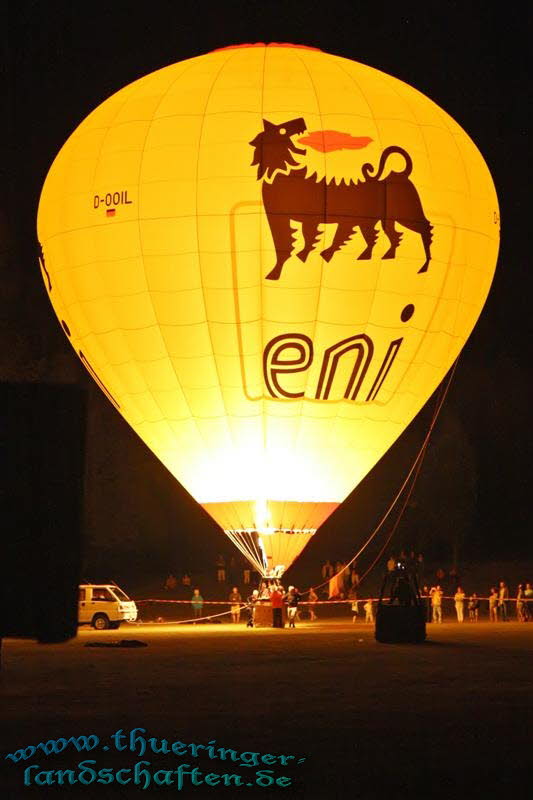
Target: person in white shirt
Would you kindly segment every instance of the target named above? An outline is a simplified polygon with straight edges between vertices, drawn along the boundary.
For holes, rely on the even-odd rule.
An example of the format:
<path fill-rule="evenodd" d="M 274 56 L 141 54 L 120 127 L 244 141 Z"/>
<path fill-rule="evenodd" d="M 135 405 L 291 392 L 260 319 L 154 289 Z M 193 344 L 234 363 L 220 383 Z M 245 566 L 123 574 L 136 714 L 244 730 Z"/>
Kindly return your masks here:
<path fill-rule="evenodd" d="M 374 623 L 373 606 L 372 598 L 369 598 L 364 605 L 365 615 L 365 622 L 372 624 Z"/>
<path fill-rule="evenodd" d="M 457 621 L 461 623 L 464 621 L 464 609 L 465 593 L 459 585 L 454 596 L 455 606 L 457 617 Z"/>
<path fill-rule="evenodd" d="M 432 619 L 433 623 L 442 623 L 442 602 L 443 592 L 439 584 L 436 587 L 431 589 L 431 593 Z"/>

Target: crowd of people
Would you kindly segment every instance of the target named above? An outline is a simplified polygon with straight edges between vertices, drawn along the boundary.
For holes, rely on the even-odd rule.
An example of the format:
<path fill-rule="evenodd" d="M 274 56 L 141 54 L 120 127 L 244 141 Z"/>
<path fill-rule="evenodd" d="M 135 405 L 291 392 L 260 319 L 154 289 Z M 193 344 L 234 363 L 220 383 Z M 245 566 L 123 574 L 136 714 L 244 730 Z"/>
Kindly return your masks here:
<path fill-rule="evenodd" d="M 457 623 L 477 622 L 488 612 L 489 622 L 505 622 L 515 618 L 520 622 L 533 622 L 533 590 L 531 582 L 523 582 L 518 585 L 515 596 L 511 597 L 507 583 L 502 580 L 484 597 L 472 591 L 468 596 L 463 588 L 457 568 L 452 567 L 447 573 L 439 566 L 431 582 L 426 579 L 424 555 L 402 550 L 398 556 L 393 554 L 387 559 L 386 569 L 389 574 L 400 568 L 414 576 L 427 611 L 426 620 L 438 624 L 443 621 L 443 600 L 451 601 Z M 264 580 L 257 584 L 258 574 L 243 562 L 239 564 L 233 556 L 228 562 L 220 553 L 215 560 L 216 580 L 219 585 L 227 582 L 228 577 L 236 578 L 227 599 L 232 623 L 237 624 L 245 611 L 248 627 L 256 625 L 257 609 L 262 605 L 271 609 L 271 623 L 273 627 L 283 627 L 284 608 L 289 627 L 294 627 L 299 617 L 298 607 L 302 597 L 298 589 L 292 585 L 285 590 L 279 579 Z M 353 623 L 360 619 L 360 606 L 366 623 L 374 623 L 374 601 L 372 597 L 360 599 L 358 595 L 360 581 L 357 562 L 326 561 L 321 565 L 320 574 L 323 583 L 306 591 L 306 607 L 311 621 L 317 620 L 316 607 L 319 600 L 346 601 L 350 603 Z M 174 594 L 180 585 L 185 591 L 193 586 L 189 572 L 184 572 L 179 579 L 171 572 L 164 582 L 164 590 Z M 204 601 L 199 588 L 194 588 L 190 603 L 194 621 L 202 617 Z M 245 586 L 244 597 L 238 587 L 239 583 Z M 250 592 L 249 587 L 252 582 L 259 587 Z M 261 624 L 265 624 L 265 616 L 261 613 Z"/>
<path fill-rule="evenodd" d="M 327 585 L 327 595 L 328 599 L 345 599 L 348 593 L 352 590 L 356 590 L 360 582 L 360 577 L 357 570 L 357 562 L 353 562 L 349 564 L 342 561 L 332 562 L 328 560 L 321 566 L 321 574 L 323 582 Z"/>
<path fill-rule="evenodd" d="M 218 554 L 215 561 L 216 571 L 216 578 L 218 583 L 225 583 L 228 579 L 232 583 L 239 582 L 239 577 L 242 578 L 242 583 L 246 586 L 250 585 L 253 579 L 255 570 L 252 570 L 250 563 L 246 560 L 242 558 L 238 558 L 233 555 L 227 560 L 223 554 Z"/>
<path fill-rule="evenodd" d="M 286 591 L 278 579 L 269 581 L 262 581 L 258 589 L 254 589 L 248 597 L 244 600 L 237 586 L 233 586 L 228 598 L 232 623 L 236 624 L 241 621 L 241 615 L 244 610 L 247 615 L 247 627 L 255 627 L 257 618 L 257 610 L 263 603 L 265 608 L 271 609 L 271 627 L 280 628 L 284 627 L 283 616 L 283 610 L 286 609 L 288 628 L 295 628 L 298 617 L 298 609 L 302 596 L 297 588 L 291 584 Z M 201 616 L 204 602 L 199 589 L 195 588 L 190 602 L 194 621 Z M 318 619 L 314 609 L 319 597 L 312 588 L 308 592 L 308 608 L 311 621 Z"/>
<path fill-rule="evenodd" d="M 296 621 L 300 618 L 299 609 L 302 595 L 298 589 L 290 584 L 286 591 L 278 579 L 264 581 L 244 599 L 237 586 L 233 587 L 228 597 L 230 608 L 231 622 L 235 624 L 241 622 L 242 613 L 246 612 L 246 621 L 247 627 L 254 627 L 257 623 L 257 609 L 262 606 L 267 609 L 271 609 L 271 627 L 280 628 L 284 627 L 283 616 L 283 610 L 285 609 L 289 629 L 296 627 Z M 359 602 L 363 604 L 364 619 L 365 623 L 374 624 L 374 598 L 369 598 L 364 601 L 359 601 L 354 593 L 351 605 L 352 617 L 352 622 L 357 622 L 359 615 Z M 310 621 L 315 621 L 319 618 L 316 613 L 316 605 L 319 600 L 317 592 L 311 587 L 306 593 L 307 598 L 305 603 Z M 204 601 L 199 589 L 195 587 L 190 602 L 194 621 L 202 616 Z M 264 624 L 264 615 L 261 622 Z"/>
<path fill-rule="evenodd" d="M 462 623 L 466 620 L 465 609 L 468 613 L 468 621 L 478 623 L 482 604 L 488 609 L 489 622 L 507 622 L 513 617 L 512 608 L 514 604 L 515 616 L 518 622 L 533 622 L 533 586 L 528 582 L 519 584 L 514 598 L 510 597 L 508 586 L 504 581 L 500 581 L 498 587 L 492 587 L 486 598 L 480 597 L 474 592 L 468 597 L 461 586 L 457 586 L 455 592 L 450 596 L 453 600 L 457 622 Z M 444 596 L 444 591 L 438 583 L 430 588 L 426 586 L 423 587 L 422 596 L 427 601 L 427 622 L 442 623 L 442 603 Z"/>
<path fill-rule="evenodd" d="M 228 596 L 228 603 L 230 607 L 231 622 L 237 625 L 241 620 L 242 611 L 247 611 L 247 627 L 255 627 L 257 610 L 262 603 L 271 610 L 272 617 L 271 622 L 273 627 L 279 628 L 284 627 L 283 618 L 283 609 L 286 608 L 287 619 L 289 628 L 295 628 L 298 615 L 298 607 L 302 596 L 297 588 L 290 585 L 286 591 L 278 579 L 270 581 L 262 581 L 258 589 L 254 589 L 244 601 L 237 585 L 233 587 Z M 194 588 L 190 602 L 193 622 L 204 619 L 203 614 L 204 601 L 199 588 Z M 314 607 L 319 598 L 312 588 L 308 592 L 308 606 L 311 621 L 317 619 Z M 165 590 L 172 592 L 177 588 L 178 584 L 176 577 L 172 573 L 166 578 L 164 586 Z M 222 612 L 223 616 L 228 612 Z"/>
<path fill-rule="evenodd" d="M 178 580 L 174 574 L 170 573 L 167 577 L 165 581 L 164 586 L 165 591 L 175 592 L 178 587 Z M 184 572 L 181 578 L 181 585 L 184 587 L 190 587 L 192 583 L 192 580 L 190 576 L 187 572 Z"/>
<path fill-rule="evenodd" d="M 391 555 L 386 564 L 387 571 L 391 572 L 400 566 L 416 577 L 422 598 L 426 601 L 428 622 L 442 623 L 443 599 L 452 599 L 457 622 L 462 623 L 467 619 L 471 622 L 479 622 L 481 612 L 488 611 L 489 622 L 507 622 L 513 617 L 512 608 L 514 604 L 516 621 L 523 622 L 533 621 L 533 589 L 530 582 L 523 582 L 518 585 L 514 598 L 510 597 L 509 589 L 505 581 L 499 581 L 497 587 L 492 587 L 488 595 L 484 597 L 473 592 L 468 596 L 463 588 L 458 568 L 454 565 L 446 572 L 441 566 L 436 569 L 432 583 L 428 582 L 425 575 L 424 558 L 422 554 L 415 555 L 413 551 L 408 555 L 402 550 L 399 556 Z"/>
<path fill-rule="evenodd" d="M 247 599 L 246 608 L 248 612 L 247 627 L 254 627 L 257 623 L 258 609 L 263 602 L 270 610 L 272 627 L 283 628 L 283 611 L 286 607 L 288 627 L 295 628 L 301 595 L 298 589 L 290 584 L 286 591 L 280 581 L 276 579 L 271 581 L 262 581 L 258 589 L 254 589 Z M 240 622 L 237 614 L 232 621 Z M 318 599 L 315 594 L 315 603 Z M 316 614 L 312 617 L 316 619 Z"/>
<path fill-rule="evenodd" d="M 228 583 L 232 585 L 241 583 L 247 586 L 257 581 L 259 575 L 245 559 L 232 556 L 226 559 L 223 554 L 218 554 L 215 560 L 214 565 L 215 579 L 218 584 Z M 193 585 L 193 580 L 189 571 L 184 571 L 179 578 L 172 572 L 168 575 L 164 583 L 164 589 L 170 593 L 174 593 L 181 587 L 189 588 Z"/>

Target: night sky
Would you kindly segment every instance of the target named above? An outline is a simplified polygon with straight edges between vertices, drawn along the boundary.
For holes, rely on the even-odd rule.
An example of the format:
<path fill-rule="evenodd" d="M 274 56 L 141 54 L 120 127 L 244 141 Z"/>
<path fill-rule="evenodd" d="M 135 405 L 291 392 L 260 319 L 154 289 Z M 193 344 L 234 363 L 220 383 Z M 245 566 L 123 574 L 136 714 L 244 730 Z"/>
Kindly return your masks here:
<path fill-rule="evenodd" d="M 486 307 L 464 351 L 421 478 L 407 512 L 403 536 L 426 547 L 428 527 L 441 525 L 456 497 L 467 506 L 465 555 L 514 559 L 530 553 L 529 486 L 531 443 L 528 396 L 531 389 L 530 307 L 531 303 L 530 226 L 525 207 L 530 205 L 528 128 L 529 48 L 526 19 L 519 4 L 454 3 L 400 4 L 357 2 L 227 2 L 207 5 L 181 0 L 177 2 L 126 3 L 24 2 L 13 4 L 2 34 L 5 119 L 8 133 L 4 149 L 1 202 L 3 295 L 0 305 L 2 339 L 0 365 L 1 380 L 75 381 L 90 386 L 68 345 L 48 302 L 37 264 L 35 221 L 40 188 L 56 152 L 81 120 L 112 93 L 148 72 L 229 44 L 259 41 L 304 43 L 373 66 L 416 87 L 448 112 L 475 141 L 490 168 L 499 197 L 502 225 L 502 242 L 496 275 Z M 108 432 L 118 451 L 106 461 L 131 469 L 130 485 L 149 485 L 145 493 L 127 499 L 140 529 L 150 526 L 150 496 L 165 500 L 169 517 L 193 534 L 204 533 L 215 542 L 215 528 L 170 477 L 91 386 L 92 422 Z M 432 409 L 422 414 L 347 503 L 324 528 L 343 558 L 371 530 L 417 452 Z M 94 443 L 89 451 L 88 476 L 96 481 L 99 460 L 105 460 Z M 121 504 L 129 485 L 124 477 L 116 477 L 114 504 Z M 323 556 L 326 538 L 316 537 L 316 558 Z M 85 520 L 91 536 L 91 514 L 98 518 L 97 499 Z M 450 557 L 445 547 L 437 557 Z"/>

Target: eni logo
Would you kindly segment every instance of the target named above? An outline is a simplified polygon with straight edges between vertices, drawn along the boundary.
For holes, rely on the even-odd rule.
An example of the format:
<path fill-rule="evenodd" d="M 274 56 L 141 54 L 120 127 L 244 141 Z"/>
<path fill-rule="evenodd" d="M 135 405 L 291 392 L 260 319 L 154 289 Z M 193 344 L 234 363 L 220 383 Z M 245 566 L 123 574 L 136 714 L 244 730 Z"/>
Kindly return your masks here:
<path fill-rule="evenodd" d="M 431 257 L 432 226 L 425 216 L 418 192 L 410 178 L 413 166 L 411 157 L 405 149 L 395 145 L 387 147 L 381 154 L 377 170 L 370 162 L 362 165 L 363 180 L 337 183 L 307 176 L 307 169 L 294 159 L 294 155 L 305 155 L 306 150 L 296 146 L 291 138 L 306 131 L 306 121 L 300 117 L 278 125 L 263 119 L 264 129 L 249 143 L 254 149 L 253 165 L 257 165 L 257 180 L 262 180 L 262 197 L 276 252 L 276 264 L 265 277 L 270 280 L 279 280 L 283 266 L 292 254 L 291 221 L 301 223 L 305 246 L 296 256 L 304 263 L 319 238 L 318 226 L 322 224 L 338 224 L 332 245 L 320 253 L 325 262 L 329 262 L 333 256 L 352 236 L 358 227 L 366 245 L 357 260 L 370 260 L 378 237 L 377 224 L 381 225 L 390 245 L 382 259 L 393 259 L 403 235 L 394 227 L 396 223 L 420 235 L 424 248 L 425 260 L 418 272 L 423 273 L 428 270 Z M 323 152 L 338 149 L 358 149 L 366 146 L 372 139 L 366 137 L 356 137 L 335 131 L 318 131 L 297 140 Z M 404 161 L 403 170 L 390 172 L 383 178 L 389 158 L 393 155 L 400 155 Z"/>
<path fill-rule="evenodd" d="M 304 263 L 321 237 L 319 226 L 333 224 L 337 225 L 332 244 L 320 253 L 324 262 L 330 262 L 336 252 L 359 230 L 364 240 L 364 247 L 356 259 L 371 260 L 378 237 L 378 224 L 388 241 L 388 248 L 381 257 L 394 260 L 403 234 L 395 228 L 396 224 L 421 236 L 425 259 L 417 273 L 427 273 L 431 259 L 432 225 L 425 215 L 417 189 L 410 178 L 413 168 L 412 156 L 399 145 L 388 146 L 381 152 L 378 164 L 363 163 L 362 179 L 337 182 L 309 174 L 306 166 L 296 161 L 295 156 L 306 154 L 306 150 L 296 145 L 292 137 L 298 137 L 298 143 L 325 153 L 335 150 L 357 150 L 365 147 L 373 140 L 366 136 L 357 137 L 337 131 L 314 131 L 302 136 L 307 130 L 305 119 L 299 117 L 277 125 L 263 119 L 263 130 L 249 143 L 254 149 L 252 164 L 257 166 L 257 180 L 262 181 L 262 200 L 275 247 L 276 261 L 265 279 L 275 281 L 281 278 L 283 267 L 292 254 L 294 242 L 291 223 L 301 223 L 304 247 L 295 255 Z M 332 344 L 317 355 L 313 341 L 303 333 L 292 332 L 277 335 L 266 344 L 263 353 L 263 377 L 266 390 L 271 397 L 282 400 L 300 399 L 305 396 L 318 401 L 345 400 L 368 403 L 375 401 L 396 359 L 404 337 L 399 337 L 379 347 L 367 333 L 360 332 Z M 301 392 L 290 388 L 290 375 L 307 371 L 319 358 L 320 366 L 316 385 Z M 414 304 L 409 304 L 401 311 L 400 318 L 405 324 L 414 314 Z M 389 160 L 392 156 L 403 159 L 401 169 L 390 169 Z"/>

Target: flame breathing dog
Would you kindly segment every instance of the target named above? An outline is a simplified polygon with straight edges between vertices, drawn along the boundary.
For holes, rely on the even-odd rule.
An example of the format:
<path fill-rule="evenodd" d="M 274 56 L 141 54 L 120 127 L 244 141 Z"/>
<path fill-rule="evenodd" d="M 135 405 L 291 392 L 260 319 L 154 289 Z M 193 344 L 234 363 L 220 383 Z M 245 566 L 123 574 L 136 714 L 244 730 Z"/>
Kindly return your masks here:
<path fill-rule="evenodd" d="M 393 259 L 403 235 L 394 228 L 396 223 L 421 235 L 426 259 L 419 272 L 427 272 L 431 256 L 432 226 L 425 216 L 417 190 L 409 178 L 413 167 L 410 155 L 400 146 L 389 146 L 382 152 L 376 173 L 372 164 L 367 163 L 362 166 L 363 181 L 337 184 L 315 176 L 307 177 L 307 168 L 294 159 L 294 154 L 305 155 L 306 150 L 298 147 L 291 138 L 306 131 L 304 118 L 297 118 L 278 125 L 263 119 L 264 129 L 249 143 L 254 149 L 253 165 L 257 165 L 257 180 L 263 180 L 262 197 L 276 251 L 276 264 L 265 278 L 272 280 L 280 279 L 283 266 L 291 254 L 293 246 L 291 221 L 301 223 L 305 246 L 297 255 L 304 263 L 319 239 L 318 226 L 325 223 L 337 223 L 337 229 L 331 246 L 321 252 L 323 259 L 329 262 L 334 254 L 353 235 L 355 228 L 359 228 L 366 244 L 358 259 L 370 259 L 378 236 L 376 228 L 378 221 L 391 244 L 383 259 Z M 392 171 L 383 179 L 387 159 L 393 154 L 400 154 L 406 162 L 402 172 Z M 354 148 L 364 146 L 370 139 L 353 137 Z M 302 141 L 311 141 L 310 136 Z"/>

